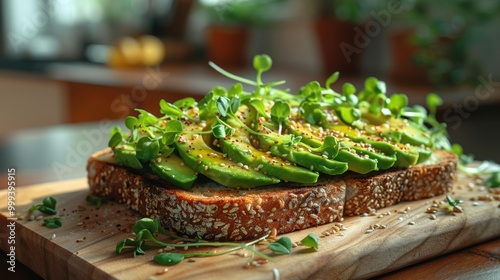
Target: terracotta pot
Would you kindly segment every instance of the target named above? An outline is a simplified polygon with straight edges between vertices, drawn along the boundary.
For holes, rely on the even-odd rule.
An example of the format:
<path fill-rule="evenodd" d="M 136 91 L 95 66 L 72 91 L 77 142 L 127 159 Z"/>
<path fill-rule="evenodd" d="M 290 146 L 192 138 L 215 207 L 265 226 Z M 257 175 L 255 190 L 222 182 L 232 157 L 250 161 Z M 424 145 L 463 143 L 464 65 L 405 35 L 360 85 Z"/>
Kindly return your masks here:
<path fill-rule="evenodd" d="M 415 55 L 419 52 L 419 47 L 412 42 L 412 36 L 414 35 L 414 31 L 410 29 L 405 29 L 401 30 L 394 30 L 390 35 L 391 59 L 392 65 L 390 73 L 391 78 L 398 82 L 414 84 L 429 84 L 429 80 L 427 74 L 427 70 L 422 66 L 416 64 L 414 60 Z"/>
<path fill-rule="evenodd" d="M 247 53 L 249 37 L 249 32 L 248 28 L 240 26 L 212 26 L 207 29 L 207 57 L 209 61 L 212 61 L 222 67 L 241 67 L 245 65 L 247 61 Z"/>
<path fill-rule="evenodd" d="M 358 74 L 360 71 L 361 53 L 354 53 L 347 57 L 341 49 L 341 43 L 347 44 L 351 46 L 355 46 L 354 40 L 355 36 L 355 29 L 356 25 L 353 23 L 338 20 L 334 18 L 321 18 L 316 20 L 314 26 L 321 55 L 323 64 L 323 70 L 327 76 L 336 71 L 340 71 L 341 74 Z"/>

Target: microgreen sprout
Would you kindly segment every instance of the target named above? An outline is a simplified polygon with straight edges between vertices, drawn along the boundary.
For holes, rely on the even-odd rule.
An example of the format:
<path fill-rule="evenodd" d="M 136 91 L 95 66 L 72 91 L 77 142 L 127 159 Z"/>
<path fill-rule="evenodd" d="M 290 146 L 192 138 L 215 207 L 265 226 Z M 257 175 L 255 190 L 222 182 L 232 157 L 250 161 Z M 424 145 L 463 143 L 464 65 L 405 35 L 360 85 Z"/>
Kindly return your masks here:
<path fill-rule="evenodd" d="M 278 129 L 278 134 L 281 134 L 283 124 L 288 118 L 290 114 L 290 105 L 287 103 L 280 100 L 277 100 L 271 108 L 271 118 L 274 122 L 278 124 L 279 128 Z"/>
<path fill-rule="evenodd" d="M 491 188 L 496 188 L 500 187 L 500 172 L 493 172 L 488 178 L 483 181 L 484 185 Z"/>
<path fill-rule="evenodd" d="M 37 210 L 45 214 L 52 215 L 58 214 L 57 213 L 56 209 L 55 211 L 57 201 L 54 197 L 50 196 L 43 199 L 42 204 L 34 205 L 32 205 L 29 209 L 29 213 L 33 212 Z"/>
<path fill-rule="evenodd" d="M 308 247 L 318 250 L 319 244 L 318 236 L 313 233 L 309 233 L 305 238 L 301 240 L 301 244 Z"/>
<path fill-rule="evenodd" d="M 276 241 L 268 244 L 268 248 L 272 251 L 279 254 L 290 254 L 292 249 L 292 242 L 290 238 L 285 236 L 283 237 L 282 237 Z"/>
<path fill-rule="evenodd" d="M 458 205 L 463 203 L 463 200 L 454 200 L 450 195 L 446 195 L 446 199 L 448 203 L 448 204 L 444 206 L 449 210 L 447 211 L 455 212 L 459 212 L 459 213 L 463 212 L 463 209 Z"/>
<path fill-rule="evenodd" d="M 95 197 L 88 195 L 86 197 L 86 202 L 91 205 L 93 205 L 97 207 L 99 207 L 103 204 L 108 202 L 108 198 L 104 196 L 99 197 Z"/>
<path fill-rule="evenodd" d="M 210 242 L 196 238 L 194 239 L 182 237 L 168 231 L 161 226 L 159 219 L 142 218 L 135 223 L 132 230 L 135 234 L 135 238 L 127 238 L 121 241 L 116 245 L 115 252 L 120 255 L 125 248 L 133 248 L 133 254 L 134 258 L 138 254 L 146 254 L 145 250 L 153 248 L 162 248 L 167 247 L 171 248 L 208 247 L 226 247 L 227 249 L 210 252 L 176 252 L 160 253 L 154 257 L 154 261 L 159 264 L 166 265 L 174 265 L 179 263 L 186 258 L 197 257 L 209 257 L 221 255 L 243 249 L 248 250 L 255 256 L 274 262 L 275 259 L 262 252 L 255 247 L 256 244 L 263 242 L 268 238 L 269 234 L 263 236 L 247 243 L 227 242 Z M 268 248 L 273 252 L 280 254 L 290 254 L 292 249 L 292 242 L 289 237 L 285 236 L 276 241 L 268 243 Z M 310 234 L 300 242 L 305 246 L 317 249 L 317 245 L 318 239 L 314 234 Z M 168 243 L 162 241 L 157 238 L 160 234 L 172 239 L 184 241 L 180 243 L 176 242 Z"/>
<path fill-rule="evenodd" d="M 60 217 L 53 217 L 55 218 L 50 218 L 44 219 L 44 223 L 43 225 L 49 228 L 60 228 L 62 226 L 62 222 Z"/>

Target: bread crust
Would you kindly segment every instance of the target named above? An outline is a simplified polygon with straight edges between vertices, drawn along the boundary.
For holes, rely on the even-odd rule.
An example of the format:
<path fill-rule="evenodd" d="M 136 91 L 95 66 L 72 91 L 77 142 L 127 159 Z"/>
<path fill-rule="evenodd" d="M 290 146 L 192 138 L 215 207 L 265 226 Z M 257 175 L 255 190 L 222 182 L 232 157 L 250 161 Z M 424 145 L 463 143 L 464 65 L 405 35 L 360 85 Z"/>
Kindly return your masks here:
<path fill-rule="evenodd" d="M 442 194 L 450 190 L 454 182 L 457 158 L 452 153 L 437 151 L 438 162 L 434 164 L 418 165 L 411 168 L 377 173 L 362 176 L 350 174 L 339 176 L 328 176 L 320 177 L 319 183 L 313 186 L 300 186 L 284 183 L 280 185 L 248 190 L 239 190 L 222 187 L 212 182 L 200 182 L 189 191 L 176 188 L 152 175 L 141 173 L 116 165 L 109 148 L 90 156 L 87 166 L 90 191 L 93 195 L 106 196 L 111 200 L 126 204 L 143 215 L 153 218 L 160 218 L 163 226 L 190 236 L 198 236 L 207 240 L 245 240 L 255 238 L 268 233 L 275 229 L 280 234 L 342 220 L 344 216 L 357 215 L 395 204 L 403 200 L 415 200 Z"/>

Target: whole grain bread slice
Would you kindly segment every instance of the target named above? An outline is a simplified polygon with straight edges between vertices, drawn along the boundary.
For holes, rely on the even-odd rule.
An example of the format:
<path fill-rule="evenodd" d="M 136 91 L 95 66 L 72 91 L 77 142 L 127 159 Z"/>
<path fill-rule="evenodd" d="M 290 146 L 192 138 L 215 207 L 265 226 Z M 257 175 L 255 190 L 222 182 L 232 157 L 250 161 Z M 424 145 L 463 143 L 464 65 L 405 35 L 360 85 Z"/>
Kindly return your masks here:
<path fill-rule="evenodd" d="M 150 174 L 142 173 L 117 165 L 109 148 L 90 156 L 87 166 L 90 191 L 93 195 L 106 196 L 111 200 L 126 204 L 130 208 L 152 218 L 160 218 L 162 225 L 183 234 L 200 237 L 207 240 L 245 240 L 259 237 L 270 232 L 274 229 L 280 234 L 342 220 L 344 216 L 357 215 L 395 204 L 403 200 L 412 200 L 435 196 L 448 192 L 453 185 L 457 159 L 454 154 L 442 151 L 436 151 L 433 163 L 417 165 L 408 169 L 401 169 L 364 175 L 321 176 L 317 184 L 310 186 L 300 186 L 287 183 L 249 190 L 241 190 L 226 188 L 207 180 L 198 182 L 188 191 L 174 187 Z"/>

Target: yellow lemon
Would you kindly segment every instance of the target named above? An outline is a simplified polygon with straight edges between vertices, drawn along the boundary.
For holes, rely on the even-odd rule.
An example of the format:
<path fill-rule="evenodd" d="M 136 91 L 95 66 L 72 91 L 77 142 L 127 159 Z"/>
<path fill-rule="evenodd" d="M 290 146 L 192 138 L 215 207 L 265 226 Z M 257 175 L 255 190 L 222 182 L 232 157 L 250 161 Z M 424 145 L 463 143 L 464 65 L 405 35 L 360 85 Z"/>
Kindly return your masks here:
<path fill-rule="evenodd" d="M 139 43 L 141 47 L 142 53 L 142 64 L 146 66 L 155 65 L 160 63 L 163 61 L 165 54 L 165 48 L 164 44 L 161 40 L 156 37 L 149 35 L 144 35 L 139 38 Z"/>

